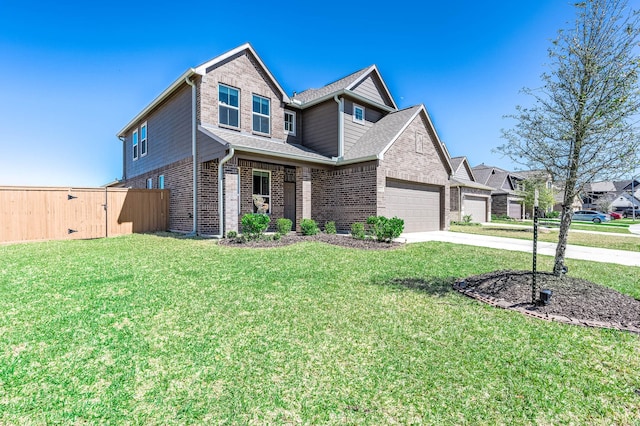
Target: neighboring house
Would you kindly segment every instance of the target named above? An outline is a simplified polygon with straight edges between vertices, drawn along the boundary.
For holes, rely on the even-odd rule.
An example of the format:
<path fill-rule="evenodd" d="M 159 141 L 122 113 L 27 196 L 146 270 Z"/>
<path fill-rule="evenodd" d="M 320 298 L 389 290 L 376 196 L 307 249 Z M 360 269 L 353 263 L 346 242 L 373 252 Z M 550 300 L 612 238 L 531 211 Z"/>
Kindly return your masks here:
<path fill-rule="evenodd" d="M 582 198 L 582 209 L 599 210 L 608 205 L 612 210 L 621 209 L 625 207 L 640 206 L 640 182 L 635 179 L 632 180 L 595 182 L 585 185 Z"/>
<path fill-rule="evenodd" d="M 482 164 L 472 168 L 476 181 L 493 189 L 491 195 L 492 200 L 491 207 L 491 213 L 500 216 L 508 216 L 515 219 L 522 219 L 524 215 L 523 198 L 518 191 L 523 189 L 518 186 L 524 177 L 497 167 Z"/>
<path fill-rule="evenodd" d="M 299 230 L 302 218 L 312 218 L 321 225 L 333 219 L 340 231 L 348 231 L 352 223 L 365 221 L 369 215 L 397 216 L 405 220 L 405 231 L 446 230 L 449 220 L 449 177 L 452 171 L 448 152 L 440 140 L 423 104 L 399 110 L 376 66 L 367 67 L 319 89 L 310 89 L 289 97 L 249 43 L 245 44 L 184 73 L 127 124 L 118 134 L 123 144 L 125 186 L 170 189 L 170 228 L 176 231 L 220 235 L 239 230 L 242 214 L 263 211 L 271 216 L 272 230 L 277 218 L 290 218 Z"/>
<path fill-rule="evenodd" d="M 450 210 L 451 220 L 458 221 L 462 221 L 465 216 L 470 216 L 473 222 L 489 222 L 491 219 L 491 198 L 492 188 L 477 182 L 466 156 L 450 158 L 453 169 L 451 184 L 451 191 Z"/>

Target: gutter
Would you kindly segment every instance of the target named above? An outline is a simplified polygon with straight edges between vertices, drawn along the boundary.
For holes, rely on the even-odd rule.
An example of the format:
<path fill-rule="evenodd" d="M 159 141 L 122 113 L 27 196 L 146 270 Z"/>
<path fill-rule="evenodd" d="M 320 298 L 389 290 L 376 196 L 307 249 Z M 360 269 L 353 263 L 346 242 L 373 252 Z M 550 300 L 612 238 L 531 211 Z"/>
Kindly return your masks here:
<path fill-rule="evenodd" d="M 186 76 L 184 80 L 187 84 L 191 86 L 192 96 L 192 151 L 193 185 L 193 210 L 192 215 L 193 219 L 192 232 L 188 235 L 197 236 L 197 209 L 198 205 L 197 196 L 197 142 L 196 133 L 197 129 L 196 102 L 196 87 L 194 82 L 190 80 L 190 76 Z"/>
<path fill-rule="evenodd" d="M 344 120 L 344 98 L 338 98 L 337 93 L 333 98 L 338 105 L 338 159 L 343 158 L 344 154 L 344 124 L 343 126 Z"/>
<path fill-rule="evenodd" d="M 219 238 L 224 238 L 224 207 L 223 184 L 223 170 L 224 164 L 230 160 L 234 155 L 235 151 L 233 146 L 229 146 L 229 153 L 224 157 L 220 160 L 218 168 L 218 197 L 219 219 L 219 234 L 214 237 Z"/>

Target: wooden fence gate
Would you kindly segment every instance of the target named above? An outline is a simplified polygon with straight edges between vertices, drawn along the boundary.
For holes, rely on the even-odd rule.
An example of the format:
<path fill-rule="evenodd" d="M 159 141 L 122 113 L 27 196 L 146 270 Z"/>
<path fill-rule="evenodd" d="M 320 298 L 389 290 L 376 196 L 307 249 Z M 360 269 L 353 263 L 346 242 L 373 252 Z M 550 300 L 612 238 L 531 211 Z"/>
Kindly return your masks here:
<path fill-rule="evenodd" d="M 0 187 L 0 242 L 11 242 L 41 240 L 88 239 L 144 232 L 164 231 L 168 229 L 169 190 L 130 189 L 122 188 L 49 188 L 27 187 Z"/>

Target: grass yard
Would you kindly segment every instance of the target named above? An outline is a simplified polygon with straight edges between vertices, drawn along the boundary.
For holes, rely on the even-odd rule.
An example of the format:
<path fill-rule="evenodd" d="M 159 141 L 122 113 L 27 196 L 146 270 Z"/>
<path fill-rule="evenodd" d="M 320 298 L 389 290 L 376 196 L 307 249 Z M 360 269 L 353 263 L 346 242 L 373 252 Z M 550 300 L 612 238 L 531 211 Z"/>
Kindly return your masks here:
<path fill-rule="evenodd" d="M 640 252 L 640 237 L 631 237 L 617 236 L 614 234 L 604 236 L 599 234 L 571 232 L 570 229 L 568 239 L 568 244 L 593 247 Z M 533 241 L 533 231 L 531 227 L 523 226 L 522 228 L 512 227 L 506 227 L 487 225 L 478 226 L 450 225 L 450 231 L 464 233 L 485 235 L 529 240 Z M 538 241 L 558 243 L 558 230 L 539 228 L 538 237 Z"/>
<path fill-rule="evenodd" d="M 531 255 L 440 243 L 415 244 L 391 251 L 362 251 L 309 242 L 276 249 L 223 248 L 212 241 L 137 235 L 101 240 L 17 244 L 0 248 L 0 424 L 96 423 L 133 424 L 392 424 L 637 424 L 640 414 L 640 337 L 629 333 L 549 323 L 484 305 L 450 290 L 454 278 L 501 269 L 530 268 Z M 567 260 L 571 274 L 604 284 L 640 299 L 640 268 Z M 539 259 L 539 269 L 551 269 L 551 257 Z"/>

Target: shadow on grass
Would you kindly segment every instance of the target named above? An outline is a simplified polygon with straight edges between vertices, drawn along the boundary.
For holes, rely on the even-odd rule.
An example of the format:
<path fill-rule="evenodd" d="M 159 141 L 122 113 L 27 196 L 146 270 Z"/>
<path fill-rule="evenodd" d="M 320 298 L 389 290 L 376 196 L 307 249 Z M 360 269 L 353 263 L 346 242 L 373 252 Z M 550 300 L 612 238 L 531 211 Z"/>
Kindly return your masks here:
<path fill-rule="evenodd" d="M 383 281 L 374 281 L 374 284 L 379 285 L 401 288 L 422 292 L 438 297 L 442 297 L 454 291 L 453 287 L 452 287 L 456 280 L 456 277 L 448 277 L 444 278 L 434 277 L 428 278 L 394 278 Z"/>

